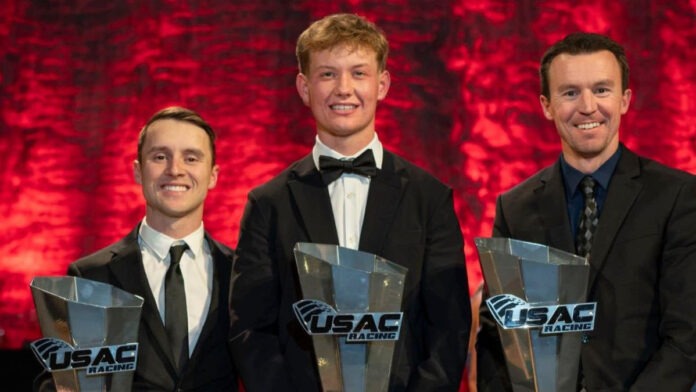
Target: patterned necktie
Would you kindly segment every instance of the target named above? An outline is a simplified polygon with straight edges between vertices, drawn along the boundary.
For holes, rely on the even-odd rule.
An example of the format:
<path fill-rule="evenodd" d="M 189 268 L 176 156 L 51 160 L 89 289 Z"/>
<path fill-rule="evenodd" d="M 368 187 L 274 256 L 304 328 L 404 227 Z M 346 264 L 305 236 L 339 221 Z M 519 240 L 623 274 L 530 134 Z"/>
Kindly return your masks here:
<path fill-rule="evenodd" d="M 188 246 L 184 244 L 170 247 L 170 265 L 165 276 L 165 327 L 170 342 L 176 365 L 178 370 L 182 369 L 183 365 L 188 358 L 188 333 L 187 316 L 186 297 L 184 287 L 184 281 L 180 266 L 181 257 Z"/>
<path fill-rule="evenodd" d="M 354 159 L 337 159 L 326 156 L 319 156 L 319 162 L 320 170 L 323 181 L 327 185 L 339 178 L 344 173 L 352 173 L 368 177 L 376 175 L 377 171 L 375 160 L 371 148 L 364 152 Z"/>
<path fill-rule="evenodd" d="M 578 228 L 576 240 L 576 250 L 578 255 L 588 257 L 590 254 L 594 234 L 598 224 L 598 210 L 594 192 L 595 184 L 595 180 L 590 176 L 585 176 L 581 183 L 581 190 L 584 197 L 584 208 L 580 217 L 580 222 Z"/>

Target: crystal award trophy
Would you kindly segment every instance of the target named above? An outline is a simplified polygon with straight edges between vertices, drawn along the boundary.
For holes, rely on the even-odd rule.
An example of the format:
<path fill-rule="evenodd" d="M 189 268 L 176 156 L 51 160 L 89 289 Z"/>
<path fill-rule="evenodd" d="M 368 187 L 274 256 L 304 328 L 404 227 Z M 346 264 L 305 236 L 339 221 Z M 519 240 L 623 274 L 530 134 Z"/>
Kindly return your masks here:
<path fill-rule="evenodd" d="M 134 372 L 137 365 L 138 330 L 143 299 L 108 284 L 75 277 L 35 277 L 30 284 L 43 338 L 31 343 L 32 350 L 45 369 L 51 372 L 57 391 L 130 391 Z"/>
<path fill-rule="evenodd" d="M 297 243 L 294 250 L 303 299 L 292 305 L 298 320 L 307 333 L 311 335 L 321 382 L 324 392 L 374 392 L 387 391 L 395 344 L 398 339 L 403 316 L 401 312 L 402 299 L 407 269 L 376 255 L 334 245 Z"/>
<path fill-rule="evenodd" d="M 540 244 L 504 238 L 475 238 L 489 296 L 485 303 L 497 323 L 509 375 L 514 391 L 577 391 L 582 332 L 593 330 L 596 304 L 586 302 L 589 268 L 588 259 Z"/>

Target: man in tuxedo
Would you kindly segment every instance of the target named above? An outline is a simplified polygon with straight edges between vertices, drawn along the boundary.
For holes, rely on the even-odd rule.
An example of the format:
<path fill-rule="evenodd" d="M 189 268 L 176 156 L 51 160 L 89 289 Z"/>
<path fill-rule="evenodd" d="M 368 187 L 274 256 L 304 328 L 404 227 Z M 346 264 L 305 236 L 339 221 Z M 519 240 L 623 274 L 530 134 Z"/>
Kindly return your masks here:
<path fill-rule="evenodd" d="M 628 111 L 632 93 L 628 86 L 629 69 L 623 48 L 607 37 L 595 34 L 575 33 L 554 44 L 543 56 L 540 69 L 542 91 L 540 100 L 544 115 L 554 123 L 560 136 L 562 153 L 558 161 L 502 195 L 497 200 L 494 235 L 544 244 L 588 257 L 590 266 L 588 301 L 597 302 L 595 329 L 579 336 L 582 342 L 581 365 L 577 388 L 592 391 L 688 391 L 696 379 L 696 198 L 696 178 L 691 174 L 670 168 L 636 154 L 619 142 L 620 117 Z M 511 390 L 496 326 L 488 309 L 481 306 L 482 327 L 477 345 L 479 391 L 498 391 Z"/>
<path fill-rule="evenodd" d="M 118 242 L 71 264 L 67 274 L 108 283 L 144 298 L 138 338 L 139 343 L 137 365 L 132 390 L 137 391 L 237 391 L 236 373 L 227 345 L 227 335 L 229 323 L 228 296 L 233 253 L 228 247 L 212 239 L 204 230 L 202 219 L 204 201 L 208 191 L 216 186 L 219 170 L 215 162 L 215 135 L 212 128 L 195 112 L 181 107 L 170 107 L 157 112 L 145 125 L 139 136 L 138 155 L 133 167 L 136 182 L 141 185 L 146 202 L 146 215 L 135 229 Z"/>
<path fill-rule="evenodd" d="M 334 244 L 375 254 L 408 268 L 403 303 L 404 320 L 393 358 L 390 391 L 458 391 L 466 356 L 471 315 L 461 233 L 453 205 L 452 190 L 421 169 L 383 148 L 374 128 L 377 103 L 386 97 L 391 82 L 386 66 L 388 45 L 385 36 L 375 25 L 356 15 L 336 14 L 315 22 L 299 36 L 296 50 L 300 71 L 296 79 L 297 92 L 316 120 L 316 139 L 312 152 L 266 183 L 252 190 L 243 216 L 234 266 L 231 296 L 231 347 L 246 391 L 317 391 L 321 389 L 312 342 L 293 315 L 292 304 L 302 298 L 292 248 L 299 242 Z"/>

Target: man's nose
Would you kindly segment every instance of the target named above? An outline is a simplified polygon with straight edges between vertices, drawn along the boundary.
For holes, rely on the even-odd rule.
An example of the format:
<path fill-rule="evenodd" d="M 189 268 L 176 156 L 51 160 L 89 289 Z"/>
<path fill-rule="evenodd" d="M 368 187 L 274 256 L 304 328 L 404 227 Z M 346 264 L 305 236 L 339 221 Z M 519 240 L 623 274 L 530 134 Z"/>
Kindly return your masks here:
<path fill-rule="evenodd" d="M 580 99 L 580 111 L 584 114 L 589 114 L 594 113 L 597 109 L 597 105 L 596 98 L 592 91 L 582 91 Z"/>
<path fill-rule="evenodd" d="M 343 96 L 351 94 L 352 90 L 352 81 L 350 75 L 346 74 L 343 74 L 338 77 L 336 88 L 336 94 Z"/>
<path fill-rule="evenodd" d="M 168 162 L 167 169 L 168 174 L 172 176 L 177 176 L 183 172 L 182 168 L 182 164 L 183 164 L 181 160 L 175 157 Z"/>

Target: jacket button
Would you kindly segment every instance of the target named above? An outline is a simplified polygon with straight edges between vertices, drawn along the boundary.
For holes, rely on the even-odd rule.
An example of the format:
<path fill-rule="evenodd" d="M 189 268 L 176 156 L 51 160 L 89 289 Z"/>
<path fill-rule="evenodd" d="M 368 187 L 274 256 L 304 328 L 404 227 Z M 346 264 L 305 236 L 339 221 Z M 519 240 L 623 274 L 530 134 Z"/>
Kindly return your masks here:
<path fill-rule="evenodd" d="M 586 334 L 583 334 L 581 340 L 583 344 L 585 344 L 589 343 L 590 339 L 590 336 Z"/>

